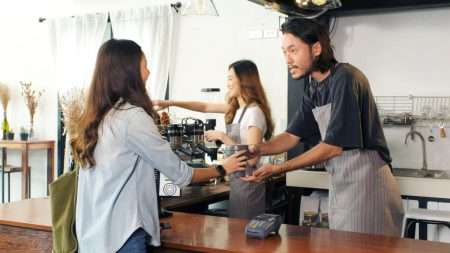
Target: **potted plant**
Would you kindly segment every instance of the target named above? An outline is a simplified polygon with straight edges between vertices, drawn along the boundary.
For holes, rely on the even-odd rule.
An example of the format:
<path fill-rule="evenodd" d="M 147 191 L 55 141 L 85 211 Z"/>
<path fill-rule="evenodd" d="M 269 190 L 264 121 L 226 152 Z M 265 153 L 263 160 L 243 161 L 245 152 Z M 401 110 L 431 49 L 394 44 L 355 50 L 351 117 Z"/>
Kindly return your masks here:
<path fill-rule="evenodd" d="M 14 136 L 15 134 L 13 130 L 11 128 L 7 135 L 7 139 L 10 140 L 14 140 Z"/>
<path fill-rule="evenodd" d="M 20 82 L 21 84 L 22 91 L 22 95 L 24 98 L 29 112 L 30 118 L 30 128 L 28 133 L 28 137 L 30 138 L 34 138 L 34 117 L 37 110 L 38 102 L 44 91 L 45 90 L 42 90 L 38 91 L 32 88 L 32 83 L 30 82 Z"/>
<path fill-rule="evenodd" d="M 20 139 L 23 141 L 27 141 L 29 136 L 28 132 L 25 127 L 21 127 L 20 130 Z"/>

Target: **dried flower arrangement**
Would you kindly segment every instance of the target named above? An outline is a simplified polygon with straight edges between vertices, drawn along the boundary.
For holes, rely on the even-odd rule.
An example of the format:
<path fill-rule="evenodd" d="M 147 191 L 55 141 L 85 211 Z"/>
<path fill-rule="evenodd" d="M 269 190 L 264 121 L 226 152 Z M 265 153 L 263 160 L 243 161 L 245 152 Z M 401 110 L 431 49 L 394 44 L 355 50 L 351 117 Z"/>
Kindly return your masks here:
<path fill-rule="evenodd" d="M 60 100 L 65 128 L 65 131 L 68 135 L 70 139 L 74 138 L 76 136 L 79 126 L 79 124 L 84 107 L 84 103 L 85 97 L 84 90 L 80 88 L 73 88 L 66 93 L 67 94 L 60 96 Z"/>
<path fill-rule="evenodd" d="M 37 91 L 31 88 L 32 84 L 30 81 L 29 83 L 25 82 L 20 82 L 22 90 L 22 92 L 21 93 L 25 100 L 25 102 L 29 111 L 30 117 L 30 138 L 33 137 L 33 132 L 34 118 L 37 108 L 39 100 L 39 99 L 42 95 L 44 91 L 44 90 Z"/>
<path fill-rule="evenodd" d="M 0 101 L 2 105 L 4 111 L 6 111 L 8 106 L 8 104 L 10 100 L 10 93 L 9 88 L 6 84 L 2 83 L 0 83 Z"/>

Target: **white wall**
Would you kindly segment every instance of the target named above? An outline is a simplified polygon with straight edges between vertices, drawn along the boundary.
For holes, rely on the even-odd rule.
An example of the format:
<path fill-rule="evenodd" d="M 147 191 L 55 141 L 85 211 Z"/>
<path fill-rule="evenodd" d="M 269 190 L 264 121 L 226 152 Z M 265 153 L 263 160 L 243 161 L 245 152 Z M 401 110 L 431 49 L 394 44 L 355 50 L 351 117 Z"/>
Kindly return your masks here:
<path fill-rule="evenodd" d="M 10 87 L 11 97 L 7 112 L 10 126 L 15 132 L 15 138 L 19 139 L 19 130 L 22 126 L 28 129 L 30 120 L 28 111 L 21 93 L 20 81 L 31 81 L 33 88 L 40 90 L 45 90 L 40 100 L 35 117 L 35 136 L 40 139 L 56 139 L 56 88 L 48 77 L 51 71 L 50 66 L 49 51 L 47 39 L 47 29 L 46 25 L 40 24 L 34 19 L 23 17 L 8 17 L 2 16 L 0 19 L 0 31 L 2 35 L 2 39 L 0 42 L 0 82 L 6 83 Z M 46 156 L 44 151 L 32 151 L 30 154 L 30 165 L 32 168 L 32 196 L 44 196 L 46 193 L 45 186 Z M 20 174 L 15 173 L 12 177 L 12 200 L 20 198 Z M 20 156 L 18 152 L 14 151 L 10 151 L 8 157 L 8 164 L 20 165 Z"/>
<path fill-rule="evenodd" d="M 450 8 L 443 8 L 417 11 L 401 12 L 379 15 L 369 15 L 338 18 L 337 29 L 333 39 L 336 49 L 337 57 L 342 61 L 348 61 L 362 69 L 369 79 L 375 94 L 386 96 L 399 95 L 450 96 L 450 88 L 448 74 L 450 59 Z"/>

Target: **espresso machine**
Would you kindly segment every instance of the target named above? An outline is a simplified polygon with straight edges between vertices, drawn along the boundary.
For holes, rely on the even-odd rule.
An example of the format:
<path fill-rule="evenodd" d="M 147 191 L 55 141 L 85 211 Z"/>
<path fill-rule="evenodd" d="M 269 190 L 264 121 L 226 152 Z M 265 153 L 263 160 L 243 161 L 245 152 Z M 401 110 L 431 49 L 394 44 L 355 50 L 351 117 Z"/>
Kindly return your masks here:
<path fill-rule="evenodd" d="M 217 159 L 217 152 L 218 148 L 216 144 L 204 141 L 204 132 L 210 130 L 214 130 L 216 125 L 215 119 L 207 119 L 205 123 L 202 120 L 188 117 L 182 119 L 181 124 L 169 124 L 166 131 L 163 134 L 168 140 L 173 151 L 184 161 L 190 166 L 199 168 L 206 167 L 205 156 L 206 154 L 212 161 Z"/>

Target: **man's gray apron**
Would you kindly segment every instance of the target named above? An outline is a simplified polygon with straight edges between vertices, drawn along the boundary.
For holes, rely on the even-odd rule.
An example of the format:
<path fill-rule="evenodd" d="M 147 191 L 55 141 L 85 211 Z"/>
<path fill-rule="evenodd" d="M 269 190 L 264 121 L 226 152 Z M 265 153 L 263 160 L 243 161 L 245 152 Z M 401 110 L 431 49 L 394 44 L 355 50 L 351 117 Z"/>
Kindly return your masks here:
<path fill-rule="evenodd" d="M 373 150 L 367 150 L 355 149 L 353 150 L 343 151 L 342 155 L 331 159 L 326 162 L 325 166 L 331 177 L 329 193 L 329 213 L 330 229 L 376 234 L 380 234 L 396 236 L 400 236 L 404 210 L 403 212 L 402 202 L 398 186 L 386 162 L 382 160 L 377 151 Z M 325 137 L 330 118 L 331 110 L 331 103 L 324 106 L 314 108 L 313 113 L 319 127 L 322 139 Z"/>
<path fill-rule="evenodd" d="M 230 175 L 230 185 L 229 210 L 229 217 L 250 219 L 265 212 L 265 182 L 257 183 L 244 181 L 239 177 L 245 176 L 245 173 L 238 172 Z M 247 109 L 247 105 L 243 110 L 237 124 L 230 124 L 226 126 L 228 136 L 232 138 L 236 143 L 241 143 L 240 132 L 240 124 Z"/>

